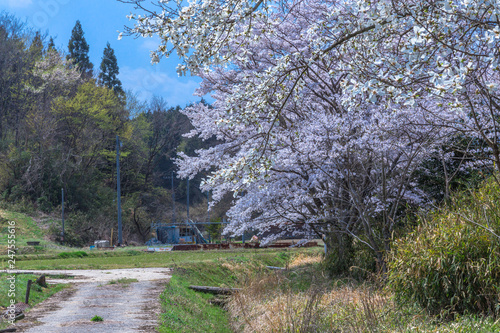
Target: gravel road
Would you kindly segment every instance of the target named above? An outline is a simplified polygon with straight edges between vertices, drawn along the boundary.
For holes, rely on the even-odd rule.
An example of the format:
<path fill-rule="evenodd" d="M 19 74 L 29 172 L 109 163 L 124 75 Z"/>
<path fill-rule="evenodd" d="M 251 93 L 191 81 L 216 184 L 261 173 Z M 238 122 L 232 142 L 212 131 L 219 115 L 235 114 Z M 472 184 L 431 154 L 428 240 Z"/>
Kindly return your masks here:
<path fill-rule="evenodd" d="M 41 333 L 50 332 L 71 333 L 90 332 L 94 333 L 131 332 L 156 332 L 157 319 L 160 308 L 158 297 L 170 277 L 170 270 L 166 268 L 139 268 L 135 269 L 89 270 L 39 271 L 17 271 L 21 273 L 33 273 L 37 275 L 47 274 L 47 283 L 71 283 L 70 287 L 60 292 L 34 307 L 26 314 L 26 318 L 15 324 L 19 332 Z M 122 278 L 136 279 L 139 281 L 128 284 L 115 283 L 110 285 L 109 282 Z M 51 279 L 50 274 L 63 274 L 74 276 L 74 279 Z M 93 322 L 89 320 L 96 315 L 103 318 L 103 322 Z"/>

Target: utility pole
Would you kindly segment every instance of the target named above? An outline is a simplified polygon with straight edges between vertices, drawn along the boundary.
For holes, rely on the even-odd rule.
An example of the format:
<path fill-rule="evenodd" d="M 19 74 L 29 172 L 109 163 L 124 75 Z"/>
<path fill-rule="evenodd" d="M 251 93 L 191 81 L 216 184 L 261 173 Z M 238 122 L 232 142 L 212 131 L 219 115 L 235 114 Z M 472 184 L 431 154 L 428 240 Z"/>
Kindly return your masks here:
<path fill-rule="evenodd" d="M 210 222 L 209 205 L 209 191 L 207 191 L 207 222 Z"/>
<path fill-rule="evenodd" d="M 187 178 L 187 219 L 189 222 L 189 178 Z"/>
<path fill-rule="evenodd" d="M 64 212 L 64 190 L 63 188 L 61 189 L 62 193 L 62 244 L 64 244 L 65 230 Z"/>
<path fill-rule="evenodd" d="M 175 199 L 174 182 L 174 173 L 172 170 L 171 181 L 172 198 L 173 216 L 173 223 L 176 223 L 176 218 L 175 203 Z"/>
<path fill-rule="evenodd" d="M 120 178 L 120 167 L 119 163 L 120 151 L 120 142 L 118 134 L 116 137 L 116 156 L 117 178 L 117 201 L 118 223 L 118 246 L 121 246 L 122 242 L 122 231 L 121 210 L 121 199 Z"/>
<path fill-rule="evenodd" d="M 174 180 L 174 171 L 172 171 L 171 174 L 171 176 L 166 176 L 162 178 L 166 179 L 170 178 L 171 180 L 172 201 L 172 223 L 175 224 L 176 222 L 176 216 L 175 199 Z"/>

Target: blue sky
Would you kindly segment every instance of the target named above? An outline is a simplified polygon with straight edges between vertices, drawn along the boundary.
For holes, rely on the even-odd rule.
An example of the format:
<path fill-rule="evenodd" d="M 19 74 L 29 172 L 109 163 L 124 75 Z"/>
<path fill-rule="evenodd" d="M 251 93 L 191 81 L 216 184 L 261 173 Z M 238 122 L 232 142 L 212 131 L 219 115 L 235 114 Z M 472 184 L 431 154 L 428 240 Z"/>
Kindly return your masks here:
<path fill-rule="evenodd" d="M 133 6 L 113 0 L 0 0 L 0 12 L 5 11 L 28 23 L 32 27 L 47 33 L 54 38 L 56 46 L 66 52 L 69 39 L 76 20 L 80 20 L 85 34 L 85 38 L 90 47 L 89 55 L 95 69 L 99 67 L 106 43 L 110 42 L 111 46 L 115 51 L 120 71 L 119 77 L 125 89 L 133 90 L 141 100 L 148 100 L 154 95 L 163 97 L 170 106 L 185 105 L 200 99 L 192 95 L 200 80 L 193 76 L 178 77 L 175 70 L 179 60 L 173 57 L 168 59 L 163 58 L 159 65 L 151 65 L 149 51 L 155 49 L 159 41 L 155 38 L 144 38 L 124 37 L 119 42 L 118 35 L 125 25 L 130 25 L 134 22 L 128 20 L 125 16 L 135 11 Z"/>

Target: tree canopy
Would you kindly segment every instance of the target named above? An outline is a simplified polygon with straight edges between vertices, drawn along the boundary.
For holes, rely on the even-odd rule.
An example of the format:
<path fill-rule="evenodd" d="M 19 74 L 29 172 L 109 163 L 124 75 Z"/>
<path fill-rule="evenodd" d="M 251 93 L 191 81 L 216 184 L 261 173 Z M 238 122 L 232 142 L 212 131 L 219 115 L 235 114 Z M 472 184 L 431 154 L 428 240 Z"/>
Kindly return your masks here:
<path fill-rule="evenodd" d="M 61 201 L 61 189 L 64 189 L 66 211 L 69 215 L 67 244 L 82 246 L 87 242 L 107 236 L 116 222 L 116 157 L 115 146 L 117 134 L 123 144 L 120 156 L 123 212 L 123 235 L 125 240 L 143 241 L 151 238 L 151 221 L 172 221 L 171 174 L 177 170 L 173 162 L 179 145 L 181 150 L 191 152 L 196 148 L 206 147 L 212 143 L 194 139 L 183 138 L 183 134 L 192 129 L 188 118 L 180 112 L 181 108 L 168 106 L 162 98 L 156 97 L 149 101 L 139 101 L 132 92 L 123 92 L 117 77 L 118 72 L 117 59 L 108 43 L 103 56 L 103 71 L 99 82 L 88 75 L 84 75 L 72 57 L 66 58 L 64 52 L 56 48 L 52 38 L 31 29 L 11 15 L 0 13 L 0 200 L 3 206 L 11 204 L 24 210 L 31 208 L 49 213 L 59 209 Z M 191 204 L 198 207 L 198 214 L 192 206 L 192 217 L 206 216 L 205 196 L 197 189 L 201 176 L 191 182 Z M 174 185 L 178 209 L 178 222 L 184 212 L 186 182 L 175 178 Z M 78 23 L 74 31 L 80 37 L 81 28 Z"/>
<path fill-rule="evenodd" d="M 213 190 L 215 200 L 232 191 L 239 193 L 230 212 L 232 222 L 227 232 L 239 234 L 254 227 L 266 232 L 276 227 L 281 231 L 268 239 L 290 232 L 302 234 L 312 231 L 319 235 L 325 235 L 332 250 L 343 252 L 354 241 L 364 244 L 374 251 L 379 263 L 383 267 L 383 253 L 389 250 L 391 236 L 407 205 L 424 205 L 427 198 L 414 177 L 422 161 L 439 151 L 444 160 L 453 159 L 456 151 L 442 148 L 460 136 L 468 142 L 461 148 L 474 147 L 462 168 L 487 164 L 500 170 L 498 85 L 500 26 L 497 17 L 500 7 L 497 1 L 481 0 L 425 1 L 371 1 L 305 0 L 260 1 L 218 0 L 194 1 L 179 8 L 169 1 L 158 1 L 156 10 L 148 10 L 144 2 L 122 0 L 145 10 L 146 15 L 130 15 L 137 22 L 126 33 L 147 37 L 156 34 L 161 42 L 151 55 L 153 63 L 175 52 L 182 60 L 177 69 L 180 76 L 190 72 L 203 78 L 198 94 L 212 94 L 216 101 L 211 109 L 199 103 L 185 111 L 196 128 L 189 135 L 207 139 L 214 136 L 222 143 L 212 148 L 199 150 L 195 156 L 183 155 L 178 161 L 183 177 L 191 176 L 203 170 L 213 170 L 202 187 Z"/>
<path fill-rule="evenodd" d="M 119 96 L 123 97 L 124 93 L 121 82 L 118 78 L 119 68 L 116 57 L 113 50 L 108 42 L 106 47 L 103 52 L 102 61 L 100 67 L 100 72 L 98 76 L 98 83 L 103 86 L 107 87 L 108 89 L 112 90 Z"/>
<path fill-rule="evenodd" d="M 84 35 L 83 29 L 79 20 L 77 20 L 74 27 L 72 31 L 71 37 L 68 44 L 68 49 L 69 53 L 67 57 L 68 60 L 72 60 L 82 74 L 86 77 L 91 77 L 92 75 L 93 64 L 91 63 L 88 55 L 89 51 L 89 46 L 86 41 Z"/>

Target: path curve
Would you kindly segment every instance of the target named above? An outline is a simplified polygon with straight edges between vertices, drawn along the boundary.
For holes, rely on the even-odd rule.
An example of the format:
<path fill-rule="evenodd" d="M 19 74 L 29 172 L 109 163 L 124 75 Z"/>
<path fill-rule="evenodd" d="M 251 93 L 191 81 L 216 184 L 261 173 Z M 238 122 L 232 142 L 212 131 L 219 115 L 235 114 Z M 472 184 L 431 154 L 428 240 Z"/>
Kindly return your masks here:
<path fill-rule="evenodd" d="M 73 333 L 146 332 L 156 332 L 157 319 L 160 312 L 159 295 L 170 277 L 171 270 L 167 268 L 136 268 L 134 269 L 87 270 L 38 270 L 16 271 L 18 273 L 32 273 L 37 275 L 46 274 L 48 283 L 71 283 L 71 288 L 67 288 L 34 307 L 26 314 L 26 318 L 16 324 L 18 332 L 41 333 L 65 333 L 69 332 Z M 109 284 L 110 281 L 123 278 L 138 279 L 138 281 L 126 285 L 118 283 Z M 76 277 L 73 279 L 53 279 L 49 276 L 59 274 L 64 274 Z M 96 315 L 103 318 L 103 322 L 93 322 L 89 320 Z"/>

